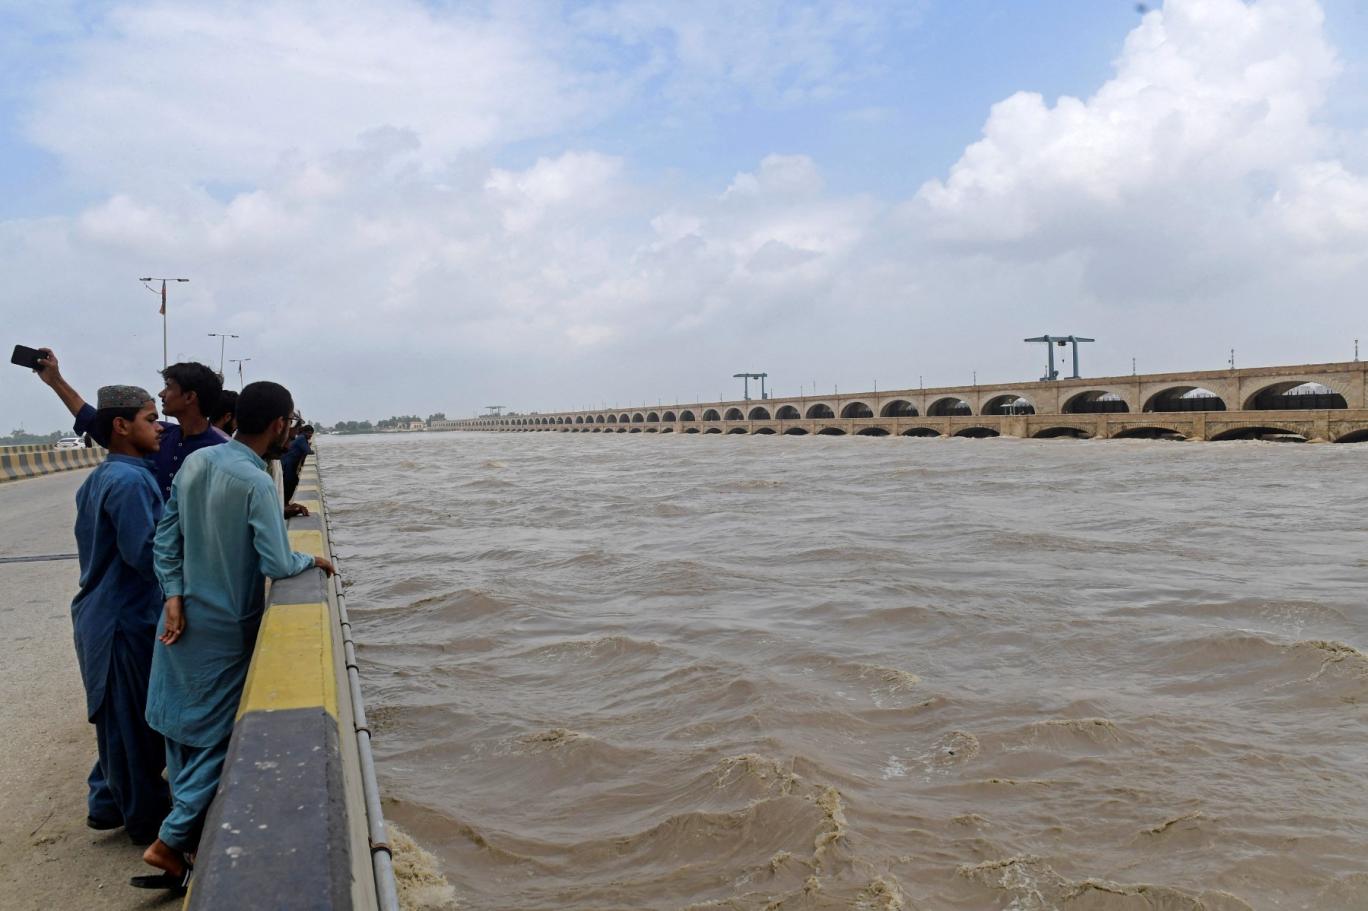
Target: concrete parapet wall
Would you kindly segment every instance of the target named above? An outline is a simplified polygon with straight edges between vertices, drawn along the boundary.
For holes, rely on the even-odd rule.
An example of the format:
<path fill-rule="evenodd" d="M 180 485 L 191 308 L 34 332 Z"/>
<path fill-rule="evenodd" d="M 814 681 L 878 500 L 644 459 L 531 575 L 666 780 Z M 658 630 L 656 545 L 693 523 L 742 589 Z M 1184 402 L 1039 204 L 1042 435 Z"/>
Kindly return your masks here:
<path fill-rule="evenodd" d="M 323 911 L 366 911 L 378 906 L 367 817 L 339 605 L 335 584 L 320 569 L 310 569 L 298 576 L 269 584 L 268 598 L 221 781 L 206 824 L 186 909 L 319 909 Z M 296 498 L 312 515 L 289 520 L 289 539 L 294 550 L 321 556 L 331 556 L 317 464 L 307 464 L 302 472 Z"/>
<path fill-rule="evenodd" d="M 16 446 L 12 447 L 0 447 L 0 482 L 24 479 L 63 471 L 97 466 L 108 453 L 102 447 L 58 450 L 48 446 Z"/>

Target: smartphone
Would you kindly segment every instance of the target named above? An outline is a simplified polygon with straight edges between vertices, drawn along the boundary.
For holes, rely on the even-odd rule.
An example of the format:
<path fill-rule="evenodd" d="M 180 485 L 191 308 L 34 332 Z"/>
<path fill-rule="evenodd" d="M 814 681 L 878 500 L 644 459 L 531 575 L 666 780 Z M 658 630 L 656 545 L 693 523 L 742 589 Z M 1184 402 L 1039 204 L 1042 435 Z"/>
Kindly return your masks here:
<path fill-rule="evenodd" d="M 42 368 L 38 361 L 45 356 L 38 350 L 27 346 L 16 344 L 11 359 L 11 363 L 19 366 L 37 370 Z"/>

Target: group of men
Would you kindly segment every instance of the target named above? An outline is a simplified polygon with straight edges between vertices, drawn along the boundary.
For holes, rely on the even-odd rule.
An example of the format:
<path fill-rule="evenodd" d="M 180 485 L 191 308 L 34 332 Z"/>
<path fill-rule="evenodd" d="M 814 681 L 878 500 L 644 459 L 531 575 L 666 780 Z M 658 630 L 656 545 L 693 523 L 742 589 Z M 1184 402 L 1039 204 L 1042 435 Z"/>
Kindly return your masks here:
<path fill-rule="evenodd" d="M 308 513 L 296 503 L 282 509 L 267 461 L 282 457 L 289 502 L 309 447 L 312 429 L 295 425 L 292 394 L 276 382 L 253 382 L 238 393 L 224 392 L 219 375 L 200 363 L 178 363 L 162 370 L 161 411 L 178 423 L 160 421 L 152 394 L 131 384 L 101 387 L 94 408 L 65 381 L 52 350 L 45 347 L 36 372 L 73 413 L 76 434 L 88 433 L 110 453 L 78 489 L 76 531 L 81 586 L 72 604 L 75 645 L 86 696 L 86 714 L 97 730 L 98 759 L 88 778 L 88 826 L 99 831 L 123 827 L 134 844 L 147 846 L 142 859 L 162 872 L 132 878 L 133 886 L 183 891 L 188 882 L 201 831 L 218 782 L 264 608 L 264 578 L 288 578 L 316 566 L 331 575 L 331 562 L 289 549 L 285 518 Z"/>

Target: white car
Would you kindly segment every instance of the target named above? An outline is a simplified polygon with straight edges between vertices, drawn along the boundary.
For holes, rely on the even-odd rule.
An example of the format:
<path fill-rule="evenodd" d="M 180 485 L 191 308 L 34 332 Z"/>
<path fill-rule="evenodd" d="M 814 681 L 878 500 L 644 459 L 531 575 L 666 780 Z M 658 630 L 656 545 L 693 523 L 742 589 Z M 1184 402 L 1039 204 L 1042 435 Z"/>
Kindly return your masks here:
<path fill-rule="evenodd" d="M 55 448 L 59 450 L 72 449 L 79 449 L 84 448 L 84 443 L 82 437 L 64 437 L 58 440 Z"/>

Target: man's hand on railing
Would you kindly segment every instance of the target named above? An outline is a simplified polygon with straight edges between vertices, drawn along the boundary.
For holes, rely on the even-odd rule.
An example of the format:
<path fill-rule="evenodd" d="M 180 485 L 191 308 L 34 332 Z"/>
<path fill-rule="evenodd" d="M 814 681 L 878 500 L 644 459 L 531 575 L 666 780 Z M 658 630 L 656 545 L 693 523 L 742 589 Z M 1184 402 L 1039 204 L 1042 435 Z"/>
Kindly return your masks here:
<path fill-rule="evenodd" d="M 287 520 L 294 517 L 306 517 L 310 515 L 308 508 L 298 503 L 291 502 L 286 505 L 284 511 L 284 516 Z"/>

